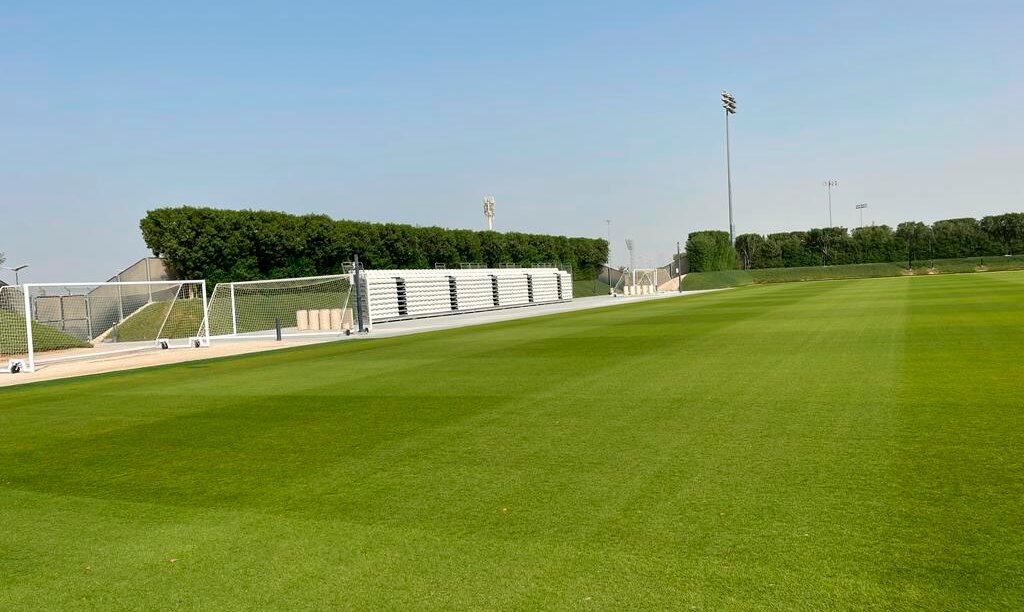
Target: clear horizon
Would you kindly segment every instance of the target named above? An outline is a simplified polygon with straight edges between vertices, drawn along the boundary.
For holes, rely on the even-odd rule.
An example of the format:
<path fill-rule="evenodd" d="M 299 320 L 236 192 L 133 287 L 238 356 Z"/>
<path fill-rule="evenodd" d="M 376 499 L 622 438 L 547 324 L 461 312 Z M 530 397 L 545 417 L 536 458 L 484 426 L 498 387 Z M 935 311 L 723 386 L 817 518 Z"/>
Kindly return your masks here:
<path fill-rule="evenodd" d="M 147 254 L 137 223 L 151 207 L 184 204 L 320 213 L 336 218 L 484 229 L 483 196 L 496 198 L 495 230 L 607 237 L 605 219 L 612 219 L 612 262 L 625 263 L 624 238 L 635 239 L 641 264 L 663 263 L 691 230 L 728 228 L 721 90 L 734 93 L 739 106 L 731 126 L 736 231 L 765 233 L 827 226 L 825 178 L 841 181 L 833 196 L 833 224 L 853 228 L 860 223 L 854 205 L 866 201 L 865 224 L 964 217 L 1024 210 L 1017 173 L 1024 159 L 1024 124 L 1015 112 L 1024 100 L 1019 67 L 1024 6 L 1011 2 L 955 3 L 821 3 L 811 11 L 800 3 L 589 3 L 493 5 L 477 3 L 343 5 L 313 2 L 300 8 L 253 2 L 233 7 L 188 3 L 151 7 L 122 3 L 37 5 L 14 1 L 0 11 L 5 146 L 0 152 L 0 248 L 12 266 L 28 262 L 23 281 L 102 280 Z"/>

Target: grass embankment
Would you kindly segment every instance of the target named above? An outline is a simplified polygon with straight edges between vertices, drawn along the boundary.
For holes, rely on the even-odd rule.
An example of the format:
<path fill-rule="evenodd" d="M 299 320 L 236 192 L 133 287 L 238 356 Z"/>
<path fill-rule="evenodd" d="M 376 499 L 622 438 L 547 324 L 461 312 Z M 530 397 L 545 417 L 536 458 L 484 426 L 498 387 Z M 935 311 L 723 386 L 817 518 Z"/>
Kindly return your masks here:
<path fill-rule="evenodd" d="M 160 338 L 184 338 L 196 336 L 203 320 L 202 299 L 179 299 L 153 302 L 144 306 L 128 317 L 111 332 L 109 339 L 121 342 L 152 340 Z"/>
<path fill-rule="evenodd" d="M 860 264 L 743 270 L 730 270 L 688 274 L 683 281 L 684 290 L 709 289 L 741 286 L 751 284 L 762 284 L 790 282 L 902 276 L 911 274 L 903 263 L 892 262 Z M 1024 270 L 1024 256 L 992 257 L 937 260 L 918 262 L 912 270 L 912 275 L 963 273 L 1016 270 Z"/>
<path fill-rule="evenodd" d="M 599 281 L 591 280 L 573 280 L 573 297 L 589 297 L 594 296 L 609 295 L 610 289 L 609 285 Z"/>
<path fill-rule="evenodd" d="M 0 355 L 23 355 L 27 353 L 26 330 L 24 317 L 10 312 L 0 311 L 0 330 L 3 330 L 3 337 L 0 341 Z M 89 348 L 90 344 L 64 332 L 40 323 L 33 321 L 32 329 L 33 333 L 33 347 L 35 351 L 42 352 L 74 348 Z"/>
<path fill-rule="evenodd" d="M 743 286 L 753 283 L 753 279 L 749 271 L 743 270 L 726 270 L 722 271 L 697 273 L 689 273 L 682 279 L 682 290 L 701 290 Z"/>
<path fill-rule="evenodd" d="M 236 285 L 234 298 L 235 316 L 232 318 L 232 299 L 230 289 L 227 285 L 219 285 L 210 299 L 209 308 L 212 335 L 230 334 L 234 332 L 247 333 L 275 329 L 276 318 L 280 317 L 282 328 L 296 327 L 296 314 L 298 310 L 353 308 L 355 303 L 350 284 L 344 279 L 304 281 L 305 284 L 289 284 L 284 286 L 266 285 Z"/>
<path fill-rule="evenodd" d="M 1022 520 L 1024 413 L 1020 408 L 1020 347 L 1024 342 L 1024 272 L 773 285 L 397 338 L 347 342 L 0 390 L 0 522 L 4 531 L 0 609 L 295 609 L 299 608 L 600 609 L 1024 609 Z"/>

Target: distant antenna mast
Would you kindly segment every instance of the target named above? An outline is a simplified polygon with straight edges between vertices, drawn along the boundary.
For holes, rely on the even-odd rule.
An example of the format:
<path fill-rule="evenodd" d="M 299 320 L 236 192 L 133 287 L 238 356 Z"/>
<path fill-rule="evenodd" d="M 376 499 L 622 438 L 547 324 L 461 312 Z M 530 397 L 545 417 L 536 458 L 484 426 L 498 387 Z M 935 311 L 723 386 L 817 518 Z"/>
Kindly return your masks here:
<path fill-rule="evenodd" d="M 495 201 L 493 196 L 485 196 L 483 203 L 484 213 L 487 220 L 488 228 L 489 231 L 493 231 L 493 221 L 495 214 Z"/>

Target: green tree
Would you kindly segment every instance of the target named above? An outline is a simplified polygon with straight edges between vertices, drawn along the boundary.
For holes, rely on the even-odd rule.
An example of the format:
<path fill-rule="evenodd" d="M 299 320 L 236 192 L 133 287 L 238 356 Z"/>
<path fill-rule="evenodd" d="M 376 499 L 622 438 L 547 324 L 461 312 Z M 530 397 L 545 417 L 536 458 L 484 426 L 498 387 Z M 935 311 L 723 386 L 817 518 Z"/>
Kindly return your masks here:
<path fill-rule="evenodd" d="M 765 239 L 761 235 L 753 233 L 746 233 L 736 237 L 735 245 L 740 267 L 744 269 L 759 268 L 766 267 L 764 264 L 764 255 Z"/>
<path fill-rule="evenodd" d="M 939 220 L 932 225 L 933 239 L 933 257 L 938 258 L 959 258 L 970 257 L 984 254 L 985 240 L 985 235 L 976 219 L 970 218 Z"/>
<path fill-rule="evenodd" d="M 782 247 L 781 242 L 772 239 L 770 236 L 765 238 L 761 251 L 761 256 L 759 265 L 755 267 L 765 268 L 783 267 Z"/>
<path fill-rule="evenodd" d="M 803 243 L 804 249 L 808 252 L 817 254 L 820 259 L 817 263 L 823 266 L 827 264 L 829 236 L 824 229 L 814 228 L 807 231 L 804 236 Z"/>
<path fill-rule="evenodd" d="M 895 235 L 897 240 L 900 244 L 905 246 L 908 268 L 913 268 L 913 264 L 914 260 L 922 259 L 930 255 L 931 239 L 931 229 L 923 223 L 919 222 L 903 222 L 898 225 Z"/>
<path fill-rule="evenodd" d="M 1015 252 L 1024 252 L 1024 213 L 1008 213 L 1002 215 L 986 216 L 981 219 L 980 226 L 991 239 L 1002 247 L 1002 254 L 1011 255 Z"/>
<path fill-rule="evenodd" d="M 713 230 L 706 230 L 690 233 L 686 243 L 686 250 L 690 271 L 698 272 L 734 269 L 738 268 L 736 251 L 730 243 L 728 232 Z"/>
<path fill-rule="evenodd" d="M 891 227 L 885 225 L 873 226 L 864 226 L 854 229 L 851 234 L 851 239 L 856 243 L 860 258 L 859 263 L 874 263 L 895 261 L 901 256 L 901 252 L 897 245 L 895 235 Z"/>
<path fill-rule="evenodd" d="M 820 252 L 816 253 L 805 248 L 804 240 L 807 232 L 786 232 L 770 234 L 766 239 L 777 244 L 782 267 L 793 267 L 821 265 Z"/>
<path fill-rule="evenodd" d="M 856 242 L 851 239 L 845 227 L 831 227 L 829 228 L 817 228 L 809 230 L 803 237 L 804 252 L 816 254 L 819 265 L 835 265 L 861 262 Z"/>

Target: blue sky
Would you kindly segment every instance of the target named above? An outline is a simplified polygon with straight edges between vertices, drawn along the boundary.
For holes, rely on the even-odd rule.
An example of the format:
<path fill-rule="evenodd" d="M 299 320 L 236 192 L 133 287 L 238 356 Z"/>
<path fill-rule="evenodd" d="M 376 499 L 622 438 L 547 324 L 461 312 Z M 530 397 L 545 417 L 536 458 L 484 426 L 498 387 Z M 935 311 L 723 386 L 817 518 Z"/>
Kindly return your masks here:
<path fill-rule="evenodd" d="M 662 2 L 238 3 L 38 3 L 0 2 L 0 206 L 0 247 L 12 263 L 30 262 L 29 280 L 100 279 L 147 253 L 136 226 L 147 208 L 180 203 L 324 213 L 340 218 L 482 228 L 481 196 L 492 193 L 497 201 L 497 229 L 605 236 L 605 218 L 612 218 L 613 262 L 624 261 L 623 238 L 634 237 L 642 263 L 661 262 L 692 229 L 727 228 L 722 111 L 717 96 L 727 88 L 739 99 L 732 140 L 737 232 L 770 232 L 826 225 L 824 177 L 841 180 L 833 199 L 836 225 L 856 226 L 855 202 L 870 203 L 865 220 L 891 224 L 907 219 L 931 220 L 1024 209 L 1020 169 L 1024 161 L 1023 6 L 1020 2 L 863 2 L 855 3 Z"/>

